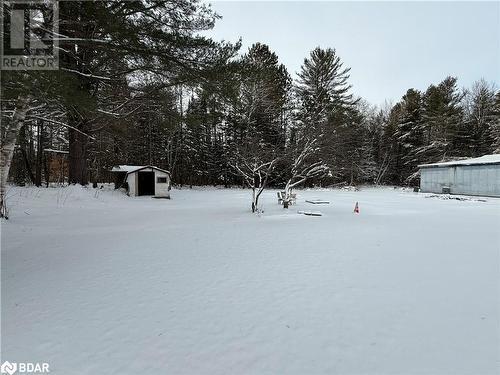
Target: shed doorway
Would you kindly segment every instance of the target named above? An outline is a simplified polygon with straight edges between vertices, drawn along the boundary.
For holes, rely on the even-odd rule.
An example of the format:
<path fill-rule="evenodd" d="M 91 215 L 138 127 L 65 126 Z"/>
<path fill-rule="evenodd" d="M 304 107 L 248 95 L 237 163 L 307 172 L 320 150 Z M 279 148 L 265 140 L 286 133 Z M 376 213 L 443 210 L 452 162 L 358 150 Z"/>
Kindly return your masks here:
<path fill-rule="evenodd" d="M 145 172 L 139 171 L 138 174 L 138 194 L 139 196 L 148 195 L 155 195 L 155 173 L 153 172 Z"/>

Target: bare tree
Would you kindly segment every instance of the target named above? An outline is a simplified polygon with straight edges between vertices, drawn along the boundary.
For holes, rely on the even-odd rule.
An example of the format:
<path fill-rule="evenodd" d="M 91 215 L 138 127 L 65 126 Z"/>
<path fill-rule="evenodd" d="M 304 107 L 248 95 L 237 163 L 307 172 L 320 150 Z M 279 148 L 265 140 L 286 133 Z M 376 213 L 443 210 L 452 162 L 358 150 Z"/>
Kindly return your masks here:
<path fill-rule="evenodd" d="M 290 168 L 290 176 L 285 187 L 286 196 L 285 199 L 289 200 L 293 188 L 302 184 L 309 179 L 325 176 L 329 172 L 329 168 L 322 160 L 318 160 L 315 156 L 319 148 L 317 145 L 317 140 L 306 140 L 301 147 L 297 147 L 294 151 L 294 153 L 291 157 L 293 158 L 293 162 Z"/>
<path fill-rule="evenodd" d="M 230 164 L 237 174 L 242 177 L 247 186 L 252 189 L 252 203 L 251 208 L 254 213 L 260 210 L 258 205 L 260 196 L 264 190 L 268 182 L 270 176 L 273 171 L 275 166 L 279 159 L 276 155 L 272 155 L 264 160 L 262 157 L 245 155 L 238 153 L 235 158 Z"/>

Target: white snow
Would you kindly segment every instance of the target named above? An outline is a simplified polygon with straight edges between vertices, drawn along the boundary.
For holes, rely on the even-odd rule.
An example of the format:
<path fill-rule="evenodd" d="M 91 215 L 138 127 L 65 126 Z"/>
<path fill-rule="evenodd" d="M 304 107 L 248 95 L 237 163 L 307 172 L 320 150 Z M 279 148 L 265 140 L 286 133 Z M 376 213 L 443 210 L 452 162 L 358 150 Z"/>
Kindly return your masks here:
<path fill-rule="evenodd" d="M 500 154 L 492 154 L 490 155 L 486 155 L 479 157 L 459 160 L 446 162 L 435 163 L 419 165 L 419 168 L 426 167 L 448 166 L 461 165 L 474 165 L 493 164 L 500 163 Z"/>
<path fill-rule="evenodd" d="M 146 197 L 128 198 L 122 192 L 73 186 L 66 188 L 10 188 L 9 195 L 11 220 L 2 224 L 1 274 L 2 362 L 49 362 L 51 374 L 469 374 L 495 374 L 499 373 L 500 258 L 500 199 L 488 198 L 468 201 L 424 199 L 425 194 L 389 189 L 363 189 L 359 191 L 299 190 L 297 204 L 286 211 L 277 204 L 276 191 L 266 191 L 262 197 L 265 212 L 259 216 L 250 213 L 251 192 L 247 190 L 173 190 L 171 200 L 157 200 Z M 311 209 L 304 199 L 320 199 L 332 202 L 321 207 L 322 217 L 299 215 L 297 211 Z M 354 202 L 359 201 L 360 214 L 353 214 Z"/>

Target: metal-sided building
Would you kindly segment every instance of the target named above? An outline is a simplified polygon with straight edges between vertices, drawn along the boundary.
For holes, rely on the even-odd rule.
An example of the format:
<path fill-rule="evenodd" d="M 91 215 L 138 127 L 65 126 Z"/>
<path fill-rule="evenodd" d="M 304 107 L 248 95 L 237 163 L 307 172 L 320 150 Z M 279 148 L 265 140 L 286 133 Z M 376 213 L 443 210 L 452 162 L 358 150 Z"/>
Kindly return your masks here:
<path fill-rule="evenodd" d="M 420 189 L 422 192 L 443 193 L 487 196 L 500 197 L 500 154 L 493 154 L 476 158 L 446 162 L 420 165 Z"/>
<path fill-rule="evenodd" d="M 115 188 L 125 187 L 129 196 L 134 196 L 151 195 L 157 198 L 170 198 L 171 179 L 168 171 L 152 166 L 142 166 L 120 165 L 119 166 L 113 167 L 111 171 L 115 174 Z"/>

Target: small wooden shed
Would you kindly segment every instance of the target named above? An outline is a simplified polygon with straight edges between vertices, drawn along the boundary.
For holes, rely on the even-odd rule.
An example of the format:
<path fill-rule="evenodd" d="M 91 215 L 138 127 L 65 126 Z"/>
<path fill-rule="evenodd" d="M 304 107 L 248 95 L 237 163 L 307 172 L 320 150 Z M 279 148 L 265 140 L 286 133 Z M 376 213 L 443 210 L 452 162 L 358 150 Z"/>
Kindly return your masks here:
<path fill-rule="evenodd" d="M 171 181 L 170 172 L 154 166 L 144 166 L 118 165 L 120 166 L 113 167 L 111 171 L 115 174 L 115 188 L 126 187 L 128 196 L 137 196 L 150 195 L 156 198 L 170 198 Z"/>

